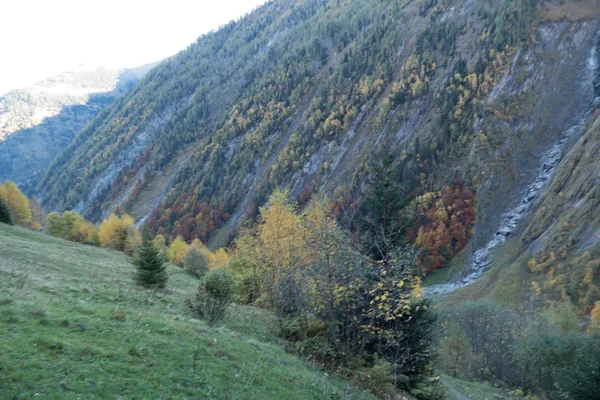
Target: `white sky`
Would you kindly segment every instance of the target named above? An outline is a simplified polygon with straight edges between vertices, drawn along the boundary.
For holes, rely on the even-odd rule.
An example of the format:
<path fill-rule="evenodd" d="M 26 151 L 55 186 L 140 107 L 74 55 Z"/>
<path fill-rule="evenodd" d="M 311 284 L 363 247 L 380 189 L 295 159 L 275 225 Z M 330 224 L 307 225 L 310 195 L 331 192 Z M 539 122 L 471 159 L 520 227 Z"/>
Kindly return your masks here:
<path fill-rule="evenodd" d="M 194 41 L 202 34 L 212 30 L 251 11 L 266 0 L 90 0 L 2 0 L 0 7 L 0 96 L 10 90 L 27 86 L 45 78 L 82 65 L 110 68 L 135 67 L 173 55 Z"/>

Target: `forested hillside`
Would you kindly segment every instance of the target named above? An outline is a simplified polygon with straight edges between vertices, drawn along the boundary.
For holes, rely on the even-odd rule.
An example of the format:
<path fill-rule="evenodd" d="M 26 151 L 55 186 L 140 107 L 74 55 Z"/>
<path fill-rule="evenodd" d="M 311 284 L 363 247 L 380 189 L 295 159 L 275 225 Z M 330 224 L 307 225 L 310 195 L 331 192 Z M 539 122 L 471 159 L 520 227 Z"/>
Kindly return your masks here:
<path fill-rule="evenodd" d="M 413 157 L 408 157 L 402 173 L 404 183 L 414 189 L 421 184 L 422 163 L 433 164 L 457 151 L 458 145 L 444 145 L 459 140 L 459 126 L 452 116 L 463 112 L 465 127 L 478 115 L 469 98 L 459 105 L 460 90 L 467 90 L 477 101 L 476 90 L 467 85 L 481 86 L 479 99 L 489 92 L 509 62 L 508 50 L 529 36 L 535 4 L 509 1 L 502 5 L 464 3 L 459 10 L 452 2 L 384 1 L 315 1 L 297 2 L 273 1 L 240 21 L 200 38 L 194 45 L 153 71 L 147 78 L 79 135 L 75 143 L 55 161 L 40 186 L 40 193 L 49 207 L 74 207 L 90 215 L 100 215 L 113 199 L 137 212 L 136 201 L 150 182 L 157 181 L 163 171 L 172 172 L 174 160 L 180 167 L 171 182 L 162 182 L 163 192 L 169 192 L 150 222 L 154 226 L 189 237 L 200 236 L 206 240 L 211 232 L 225 222 L 233 211 L 245 211 L 260 203 L 275 185 L 294 181 L 294 196 L 313 183 L 320 185 L 348 171 L 347 190 L 352 194 L 363 178 L 376 143 L 397 147 L 403 142 L 406 154 L 422 153 L 418 165 Z M 419 125 L 436 123 L 436 129 L 426 129 L 438 148 L 415 142 Z M 429 110 L 441 116 L 438 121 L 426 121 Z M 192 221 L 200 208 L 206 220 Z"/>
<path fill-rule="evenodd" d="M 81 68 L 46 79 L 28 88 L 13 90 L 0 98 L 0 182 L 10 178 L 23 186 L 35 186 L 36 176 L 43 172 L 60 151 L 64 149 L 78 132 L 102 110 L 125 92 L 151 68 L 151 65 L 125 70 L 113 70 Z"/>
<path fill-rule="evenodd" d="M 0 227 L 0 273 L 8 278 L 5 325 L 15 332 L 7 349 L 28 348 L 35 362 L 49 353 L 74 365 L 105 358 L 116 386 L 58 376 L 61 369 L 31 368 L 31 378 L 20 381 L 22 364 L 6 360 L 0 368 L 20 392 L 35 390 L 27 383 L 41 377 L 52 391 L 90 393 L 96 386 L 110 396 L 131 392 L 120 371 L 150 372 L 150 381 L 134 381 L 141 393 L 167 396 L 258 397 L 265 392 L 302 398 L 401 397 L 406 392 L 420 399 L 441 399 L 443 386 L 456 398 L 491 398 L 500 392 L 517 399 L 590 399 L 600 393 L 600 5 L 592 0 L 272 0 L 240 19 L 202 36 L 185 50 L 159 64 L 117 98 L 87 94 L 85 106 L 68 97 L 60 113 L 31 128 L 37 118 L 50 112 L 49 99 L 28 92 L 8 94 L 0 105 L 1 147 L 22 139 L 27 156 L 0 151 L 0 172 L 38 171 L 51 156 L 35 150 L 64 148 L 44 171 L 25 182 L 25 195 L 12 181 L 0 185 L 0 222 L 40 231 L 64 240 L 45 238 L 18 228 Z M 118 348 L 102 339 L 91 347 L 72 335 L 94 335 L 119 331 L 142 343 Z M 267 358 L 266 336 L 292 353 L 310 360 L 313 371 L 280 351 Z M 336 378 L 314 386 L 319 369 L 328 374 L 341 375 L 370 392 L 366 395 Z M 178 339 L 165 341 L 176 363 L 166 377 L 164 333 Z M 206 357 L 215 367 L 198 379 L 197 357 Z M 38 93 L 74 84 L 67 74 Z M 293 363 L 296 374 L 281 380 L 280 362 Z M 90 87 L 104 86 L 116 76 L 91 78 Z M 87 303 L 98 307 L 96 318 L 88 318 Z M 96 319 L 96 327 L 72 324 Z M 265 356 L 274 374 L 260 364 Z M 38 326 L 43 334 L 29 338 Z"/>
<path fill-rule="evenodd" d="M 267 3 L 249 15 L 199 39 L 187 49 L 158 66 L 126 94 L 96 117 L 54 161 L 37 186 L 37 194 L 46 208 L 60 210 L 73 209 L 96 221 L 115 211 L 126 212 L 171 243 L 178 235 L 188 242 L 199 239 L 214 248 L 227 244 L 244 221 L 252 222 L 269 195 L 275 188 L 286 188 L 301 207 L 319 188 L 330 194 L 346 227 L 356 228 L 356 214 L 367 216 L 378 212 L 370 206 L 368 187 L 386 158 L 392 181 L 406 204 L 397 204 L 407 226 L 396 230 L 398 240 L 419 246 L 424 270 L 429 273 L 443 267 L 458 254 L 463 262 L 450 285 L 432 290 L 444 293 L 476 280 L 491 264 L 494 251 L 532 223 L 532 212 L 541 212 L 539 204 L 564 166 L 566 153 L 580 140 L 595 109 L 599 85 L 598 8 L 592 0 L 549 2 L 530 0 L 369 0 L 278 0 Z M 597 234 L 585 231 L 585 240 L 568 258 L 580 255 L 597 245 Z M 547 246 L 549 242 L 535 240 L 535 246 Z"/>

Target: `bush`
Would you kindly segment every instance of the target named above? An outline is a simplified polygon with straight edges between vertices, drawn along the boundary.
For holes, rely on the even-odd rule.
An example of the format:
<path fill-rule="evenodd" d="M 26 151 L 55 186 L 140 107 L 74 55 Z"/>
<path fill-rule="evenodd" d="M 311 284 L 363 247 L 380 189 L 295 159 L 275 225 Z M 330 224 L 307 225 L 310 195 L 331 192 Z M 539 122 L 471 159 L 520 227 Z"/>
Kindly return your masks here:
<path fill-rule="evenodd" d="M 597 398 L 600 388 L 600 336 L 576 332 L 563 333 L 548 324 L 541 323 L 530 327 L 519 343 L 519 359 L 523 369 L 527 371 L 534 387 L 550 399 L 588 399 Z"/>
<path fill-rule="evenodd" d="M 440 342 L 439 349 L 440 366 L 445 372 L 449 373 L 453 376 L 463 379 L 468 379 L 472 378 L 471 372 L 474 368 L 474 361 L 477 357 L 473 354 L 469 337 L 454 323 L 450 323 L 446 329 L 444 336 Z"/>
<path fill-rule="evenodd" d="M 192 305 L 195 312 L 202 318 L 206 320 L 210 325 L 223 319 L 232 300 L 235 289 L 235 283 L 233 275 L 225 269 L 220 268 L 212 271 L 206 275 L 199 285 L 196 295 L 195 301 Z"/>
<path fill-rule="evenodd" d="M 356 360 L 352 368 L 352 373 L 357 384 L 362 387 L 367 389 L 376 395 L 381 398 L 390 398 L 394 392 L 394 374 L 392 365 L 387 361 L 378 358 L 372 366 L 366 366 L 362 360 Z"/>
<path fill-rule="evenodd" d="M 454 309 L 450 319 L 459 332 L 447 332 L 466 336 L 458 341 L 468 339 L 467 343 L 454 343 L 455 351 L 463 353 L 460 355 L 452 354 L 464 359 L 458 361 L 457 369 L 463 368 L 459 375 L 470 376 L 474 378 L 494 381 L 499 380 L 515 386 L 521 386 L 524 372 L 515 361 L 516 357 L 515 353 L 518 334 L 524 323 L 523 318 L 508 308 L 500 305 L 490 300 L 486 299 L 466 303 Z M 454 374 L 454 366 L 446 372 Z M 463 369 L 470 364 L 470 371 Z M 446 342 L 446 346 L 452 344 Z M 447 347 L 444 351 L 450 351 Z M 469 358 L 468 362 L 463 358 Z"/>
<path fill-rule="evenodd" d="M 97 245 L 99 241 L 98 232 L 96 228 L 91 222 L 87 221 L 80 215 L 76 212 L 72 211 L 65 211 L 62 215 L 56 212 L 49 213 L 45 221 L 46 224 L 45 229 L 47 233 L 55 237 L 62 238 L 71 241 L 88 244 Z"/>
<path fill-rule="evenodd" d="M 427 377 L 416 384 L 414 388 L 411 389 L 410 393 L 417 398 L 423 400 L 438 400 L 445 399 L 446 397 L 445 393 L 441 386 L 439 381 L 439 377 Z"/>
<path fill-rule="evenodd" d="M 241 275 L 236 280 L 236 302 L 240 304 L 253 304 L 260 297 L 261 289 L 261 278 L 257 275 Z"/>
<path fill-rule="evenodd" d="M 201 277 L 205 275 L 208 271 L 209 267 L 208 262 L 205 257 L 198 249 L 191 246 L 185 257 L 183 262 L 185 269 L 197 277 Z"/>

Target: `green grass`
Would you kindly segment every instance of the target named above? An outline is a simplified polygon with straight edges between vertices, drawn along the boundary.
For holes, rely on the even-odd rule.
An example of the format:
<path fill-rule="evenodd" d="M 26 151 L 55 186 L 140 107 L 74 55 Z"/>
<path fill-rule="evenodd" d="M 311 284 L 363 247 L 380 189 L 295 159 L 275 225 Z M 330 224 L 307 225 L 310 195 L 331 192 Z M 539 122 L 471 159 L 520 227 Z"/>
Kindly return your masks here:
<path fill-rule="evenodd" d="M 450 281 L 460 273 L 463 269 L 468 261 L 466 255 L 467 254 L 466 249 L 464 249 L 452 258 L 443 268 L 439 269 L 434 272 L 427 275 L 423 280 L 423 285 L 428 286 L 446 283 Z"/>
<path fill-rule="evenodd" d="M 532 276 L 527 272 L 526 268 L 529 252 L 523 252 L 518 238 L 514 237 L 510 239 L 504 244 L 495 249 L 492 255 L 492 265 L 482 276 L 473 283 L 450 293 L 444 298 L 444 304 L 451 306 L 478 299 L 489 298 L 499 303 L 516 309 L 525 304 L 530 294 Z"/>
<path fill-rule="evenodd" d="M 440 377 L 447 396 L 447 400 L 462 400 L 466 399 L 475 400 L 510 399 L 522 399 L 523 397 L 511 393 L 510 395 L 505 393 L 501 390 L 493 387 L 485 382 L 474 382 L 461 380 L 445 374 L 441 374 Z"/>
<path fill-rule="evenodd" d="M 235 307 L 221 327 L 211 327 L 194 317 L 185 305 L 185 300 L 191 297 L 197 285 L 197 280 L 170 265 L 168 288 L 165 292 L 145 290 L 133 284 L 134 268 L 122 253 L 67 242 L 18 228 L 0 224 L 0 379 L 0 398 L 30 398 L 36 396 L 59 399 L 81 398 L 306 399 L 370 399 L 371 395 L 354 387 L 342 378 L 329 376 L 311 364 L 286 352 L 276 335 L 276 324 L 272 315 L 262 310 L 246 307 Z"/>

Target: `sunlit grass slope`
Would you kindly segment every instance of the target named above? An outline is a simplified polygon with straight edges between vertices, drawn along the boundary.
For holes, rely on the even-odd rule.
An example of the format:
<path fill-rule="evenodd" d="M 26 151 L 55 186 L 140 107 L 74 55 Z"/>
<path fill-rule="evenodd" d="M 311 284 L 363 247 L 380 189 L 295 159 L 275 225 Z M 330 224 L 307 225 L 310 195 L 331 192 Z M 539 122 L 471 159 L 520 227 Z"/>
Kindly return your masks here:
<path fill-rule="evenodd" d="M 198 281 L 174 267 L 169 268 L 170 277 L 166 293 L 145 290 L 133 284 L 134 268 L 124 254 L 55 239 L 47 236 L 0 224 L 0 398 L 130 398 L 301 399 L 366 399 L 372 397 L 341 379 L 330 377 L 308 363 L 284 351 L 274 334 L 275 322 L 269 313 L 252 308 L 236 307 L 221 327 L 212 328 L 194 318 L 184 303 L 193 293 Z"/>

